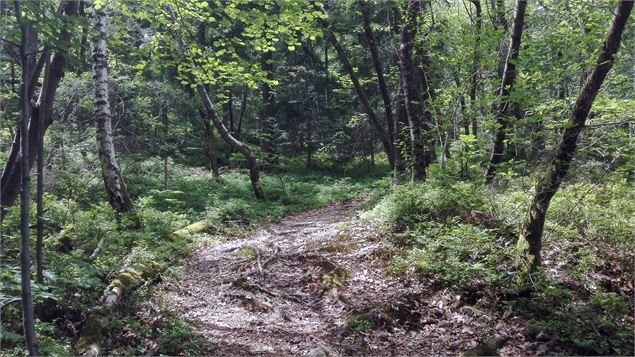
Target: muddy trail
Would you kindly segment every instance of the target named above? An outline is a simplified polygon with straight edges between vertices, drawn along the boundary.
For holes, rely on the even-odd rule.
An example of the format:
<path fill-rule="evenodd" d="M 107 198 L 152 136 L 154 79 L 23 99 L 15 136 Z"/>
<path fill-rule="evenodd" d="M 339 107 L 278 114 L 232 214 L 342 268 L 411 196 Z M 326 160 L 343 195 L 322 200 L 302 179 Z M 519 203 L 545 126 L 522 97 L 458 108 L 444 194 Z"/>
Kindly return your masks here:
<path fill-rule="evenodd" d="M 352 201 L 287 217 L 280 222 L 254 232 L 248 236 L 201 248 L 192 255 L 184 273 L 168 292 L 168 302 L 182 319 L 190 321 L 195 331 L 205 337 L 213 348 L 207 353 L 217 356 L 241 356 L 248 355 L 271 356 L 408 355 L 457 355 L 476 346 L 484 337 L 502 330 L 507 331 L 507 339 L 521 339 L 518 328 L 512 319 L 503 326 L 500 322 L 496 325 L 487 312 L 465 303 L 463 298 L 444 291 L 431 289 L 418 279 L 392 275 L 389 271 L 390 257 L 381 238 L 369 223 L 357 218 L 357 210 L 363 202 Z M 498 351 L 504 355 L 520 352 L 511 347 L 505 347 Z"/>

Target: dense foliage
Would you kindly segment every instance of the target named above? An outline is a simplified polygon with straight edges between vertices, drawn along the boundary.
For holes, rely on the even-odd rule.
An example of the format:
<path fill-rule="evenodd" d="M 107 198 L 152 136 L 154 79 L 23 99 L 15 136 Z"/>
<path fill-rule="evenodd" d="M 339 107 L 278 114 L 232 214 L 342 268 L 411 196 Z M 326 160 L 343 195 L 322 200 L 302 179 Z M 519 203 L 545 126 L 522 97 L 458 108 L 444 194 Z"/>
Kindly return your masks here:
<path fill-rule="evenodd" d="M 633 355 L 633 217 L 635 213 L 634 171 L 634 24 L 626 1 L 546 1 L 530 2 L 503 0 L 438 1 L 188 0 L 0 1 L 0 160 L 2 164 L 0 252 L 1 355 L 30 354 L 25 285 L 32 287 L 35 334 L 41 356 L 84 353 L 96 339 L 104 354 L 201 354 L 208 342 L 158 300 L 156 285 L 176 279 L 187 256 L 199 246 L 241 236 L 249 229 L 282 219 L 286 215 L 357 198 L 367 199 L 362 217 L 381 235 L 390 257 L 385 273 L 400 277 L 414 275 L 436 289 L 447 289 L 471 304 L 482 304 L 496 320 L 520 315 L 528 341 L 546 341 L 552 354 Z M 111 314 L 102 309 L 112 283 L 137 265 L 152 269 L 132 273 L 120 308 Z M 135 311 L 149 301 L 166 317 L 152 326 L 144 325 Z M 195 222 L 205 222 L 205 229 L 179 240 L 172 233 Z M 108 315 L 97 338 L 89 334 L 91 317 Z M 117 195 L 129 196 L 130 208 L 113 205 Z M 358 335 L 373 327 L 367 320 L 356 320 Z M 35 203 L 30 206 L 18 195 L 25 186 Z M 99 85 L 106 85 L 105 99 L 98 96 Z M 31 184 L 19 170 L 31 171 Z M 34 279 L 27 285 L 21 275 Z"/>

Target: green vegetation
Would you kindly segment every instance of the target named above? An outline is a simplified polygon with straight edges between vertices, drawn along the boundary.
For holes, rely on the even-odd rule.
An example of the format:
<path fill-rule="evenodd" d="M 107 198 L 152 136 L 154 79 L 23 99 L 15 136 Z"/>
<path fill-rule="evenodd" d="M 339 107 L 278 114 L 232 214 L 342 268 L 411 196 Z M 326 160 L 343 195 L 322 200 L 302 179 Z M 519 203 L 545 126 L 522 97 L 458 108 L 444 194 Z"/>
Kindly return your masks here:
<path fill-rule="evenodd" d="M 71 340 L 56 338 L 70 328 L 60 323 L 71 323 L 81 327 L 81 319 L 94 305 L 110 281 L 128 261 L 160 264 L 160 271 L 168 270 L 163 278 L 170 278 L 169 268 L 179 263 L 194 247 L 234 236 L 250 226 L 277 220 L 285 215 L 369 195 L 377 189 L 386 187 L 387 181 L 379 176 L 363 176 L 358 178 L 330 176 L 308 172 L 265 175 L 261 181 L 268 194 L 268 201 L 254 201 L 247 175 L 239 171 L 225 173 L 216 180 L 204 169 L 189 169 L 176 163 L 171 167 L 174 172 L 170 179 L 170 190 L 163 190 L 161 161 L 150 159 L 139 163 L 140 172 L 128 172 L 128 184 L 148 194 L 135 197 L 136 209 L 132 213 L 117 214 L 105 203 L 91 203 L 103 199 L 101 184 L 89 173 L 79 176 L 69 176 L 55 184 L 59 189 L 46 195 L 47 217 L 47 238 L 44 242 L 51 252 L 46 258 L 46 284 L 33 284 L 36 311 L 41 312 L 37 327 L 41 339 L 41 352 L 50 355 L 73 355 Z M 180 353 L 198 354 L 196 342 L 185 344 L 181 342 L 193 338 L 185 325 L 177 319 L 170 318 L 152 331 L 146 331 L 142 323 L 132 317 L 123 315 L 122 319 L 115 319 L 107 329 L 114 338 L 123 327 L 137 334 L 158 337 L 157 353 L 172 355 Z M 3 259 L 2 272 L 2 291 L 9 296 L 19 294 L 19 274 L 8 259 Z M 205 233 L 182 240 L 170 239 L 170 233 L 196 220 L 208 220 L 209 226 Z M 19 328 L 4 324 L 3 349 L 9 355 L 23 353 L 21 336 L 11 333 Z M 19 223 L 16 215 L 9 213 L 4 223 L 4 254 L 17 254 L 10 247 L 17 241 L 8 233 L 17 230 Z M 3 320 L 19 322 L 20 311 L 18 303 L 3 308 Z M 121 354 L 139 354 L 145 351 L 124 349 L 135 345 L 134 341 L 117 341 L 122 344 Z M 105 236 L 104 249 L 92 260 L 88 259 Z M 340 275 L 334 274 L 332 284 L 340 284 Z M 135 304 L 127 307 L 133 312 Z"/>
<path fill-rule="evenodd" d="M 417 0 L 376 1 L 250 0 L 0 0 L 0 355 L 195 355 L 212 353 L 216 345 L 229 348 L 221 354 L 247 353 L 246 347 L 208 339 L 163 300 L 197 252 L 279 222 L 286 232 L 273 232 L 265 248 L 248 245 L 229 250 L 245 266 L 256 263 L 264 280 L 266 266 L 301 270 L 302 280 L 293 282 L 291 273 L 268 285 L 252 282 L 234 285 L 250 288 L 249 294 L 227 297 L 251 306 L 250 313 L 271 313 L 288 323 L 292 314 L 266 300 L 279 299 L 313 309 L 328 300 L 341 323 L 352 310 L 346 325 L 348 335 L 331 333 L 317 351 L 339 354 L 371 353 L 378 346 L 402 346 L 394 354 L 412 354 L 395 331 L 422 329 L 424 299 L 436 295 L 453 300 L 437 311 L 440 317 L 460 305 L 476 306 L 488 312 L 480 325 L 445 333 L 464 339 L 432 353 L 475 353 L 477 337 L 488 353 L 503 348 L 522 354 L 574 354 L 633 355 L 635 171 L 633 62 L 633 1 Z M 334 212 L 320 211 L 332 229 L 287 229 L 287 216 L 330 205 L 350 215 L 332 223 Z M 484 336 L 511 320 L 520 332 L 512 336 Z M 422 288 L 404 293 L 384 288 L 388 282 Z M 321 339 L 294 329 L 293 344 Z M 296 244 L 292 254 L 278 243 Z M 352 331 L 353 349 L 343 346 Z M 354 285 L 376 283 L 377 290 Z M 355 269 L 365 267 L 363 280 Z"/>
<path fill-rule="evenodd" d="M 448 288 L 462 295 L 468 303 L 488 306 L 502 316 L 507 307 L 527 319 L 526 328 L 529 337 L 550 343 L 561 353 L 600 355 L 628 355 L 633 353 L 632 307 L 630 298 L 620 288 L 620 284 L 628 285 L 627 278 L 617 278 L 616 274 L 632 270 L 632 218 L 635 213 L 635 195 L 628 180 L 618 173 L 602 179 L 602 183 L 593 185 L 585 182 L 572 182 L 564 187 L 552 205 L 545 227 L 545 269 L 534 277 L 532 292 L 527 296 L 526 286 L 519 284 L 514 266 L 516 236 L 525 214 L 533 177 L 510 179 L 504 187 L 493 190 L 479 183 L 460 181 L 438 173 L 423 184 L 399 186 L 364 215 L 385 229 L 393 250 L 392 270 L 399 275 L 412 266 L 422 278 L 442 289 Z"/>

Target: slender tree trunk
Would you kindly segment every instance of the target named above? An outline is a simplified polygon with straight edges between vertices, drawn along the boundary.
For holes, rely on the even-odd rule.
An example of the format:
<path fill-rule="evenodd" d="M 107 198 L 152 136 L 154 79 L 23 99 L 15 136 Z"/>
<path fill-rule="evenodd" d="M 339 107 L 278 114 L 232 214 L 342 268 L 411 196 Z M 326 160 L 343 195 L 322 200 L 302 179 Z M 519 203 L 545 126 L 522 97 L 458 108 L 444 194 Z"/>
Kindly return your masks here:
<path fill-rule="evenodd" d="M 493 25 L 497 28 L 501 28 L 504 32 L 503 37 L 499 44 L 497 71 L 499 80 L 502 80 L 505 67 L 506 55 L 508 52 L 508 47 L 506 43 L 506 37 L 505 35 L 508 31 L 508 23 L 507 19 L 505 15 L 505 0 L 496 0 L 495 5 L 496 15 L 493 21 Z"/>
<path fill-rule="evenodd" d="M 247 102 L 248 90 L 246 87 L 242 95 L 241 102 L 241 108 L 238 120 L 237 127 L 235 134 L 235 137 L 239 140 L 240 140 L 242 125 L 243 120 L 245 112 L 246 112 Z"/>
<path fill-rule="evenodd" d="M 358 0 L 357 2 L 360 8 L 362 14 L 364 30 L 373 62 L 377 78 L 380 91 L 384 105 L 386 122 L 388 129 L 388 133 L 390 141 L 394 146 L 395 138 L 395 125 L 390 97 L 386 82 L 378 49 L 374 34 L 371 28 L 369 10 L 365 0 Z M 394 164 L 395 160 L 393 160 L 393 164 L 391 165 L 391 169 L 395 168 Z"/>
<path fill-rule="evenodd" d="M 472 66 L 470 74 L 470 83 L 469 96 L 470 98 L 472 135 L 478 138 L 478 126 L 476 112 L 476 99 L 477 91 L 480 80 L 480 40 L 482 25 L 482 16 L 480 0 L 470 0 L 474 5 L 476 14 L 475 24 L 476 28 L 475 39 L 475 43 Z"/>
<path fill-rule="evenodd" d="M 99 157 L 101 164 L 101 169 L 110 204 L 118 212 L 125 212 L 132 209 L 132 202 L 122 177 L 116 157 L 115 148 L 113 142 L 113 137 L 110 106 L 108 98 L 108 81 L 106 33 L 107 19 L 104 7 L 92 13 L 93 37 L 92 64 L 93 70 L 94 92 L 94 107 L 96 118 L 96 133 Z"/>
<path fill-rule="evenodd" d="M 208 94 L 206 89 L 203 85 L 199 85 L 198 91 L 204 106 L 206 115 L 212 122 L 222 137 L 227 143 L 244 156 L 248 163 L 250 175 L 250 179 L 256 199 L 263 200 L 265 199 L 264 192 L 259 181 L 260 172 L 256 157 L 251 150 L 240 141 L 231 135 L 221 120 L 216 114 L 213 107 L 213 104 Z"/>
<path fill-rule="evenodd" d="M 164 146 L 163 151 L 164 181 L 164 189 L 167 189 L 168 185 L 169 173 L 168 161 L 170 153 L 168 149 L 168 143 L 167 141 L 169 129 L 169 125 L 168 108 L 164 109 L 161 114 L 163 121 L 163 136 Z"/>
<path fill-rule="evenodd" d="M 29 186 L 30 180 L 29 149 L 29 122 L 32 110 L 29 86 L 32 79 L 33 68 L 36 46 L 33 26 L 22 17 L 22 9 L 19 2 L 15 2 L 16 17 L 21 29 L 21 42 L 19 51 L 22 69 L 20 88 L 20 105 L 21 115 L 19 120 L 20 146 L 20 174 L 21 178 L 20 205 L 20 225 L 21 243 L 20 248 L 21 282 L 21 299 L 22 305 L 23 327 L 26 347 L 29 355 L 34 356 L 38 355 L 36 337 L 34 327 L 34 315 L 32 302 L 31 277 L 29 222 Z"/>
<path fill-rule="evenodd" d="M 395 122 L 394 124 L 395 140 L 394 144 L 395 148 L 395 175 L 398 177 L 403 175 L 406 169 L 406 165 L 403 150 L 409 147 L 409 140 L 407 132 L 409 125 L 405 101 L 404 99 L 402 82 L 400 79 L 399 82 L 398 91 L 395 97 L 395 116 L 394 114 Z"/>
<path fill-rule="evenodd" d="M 219 177 L 220 173 L 217 158 L 215 144 L 214 139 L 213 128 L 209 118 L 205 114 L 205 110 L 200 110 L 201 117 L 204 129 L 205 135 L 205 142 L 207 150 L 208 157 L 210 169 L 212 173 L 212 177 L 215 179 Z"/>
<path fill-rule="evenodd" d="M 328 45 L 325 39 L 324 44 L 324 65 L 325 87 L 325 107 L 327 111 L 329 107 L 329 64 L 328 49 Z"/>
<path fill-rule="evenodd" d="M 318 19 L 319 22 L 325 33 L 326 37 L 335 49 L 339 59 L 345 71 L 349 76 L 364 110 L 368 116 L 371 124 L 380 137 L 390 166 L 394 168 L 394 155 L 391 141 L 389 136 L 376 113 L 370 103 L 367 95 L 364 89 L 361 85 L 357 76 L 350 62 L 346 53 L 334 34 L 330 29 L 329 25 L 325 19 Z"/>
<path fill-rule="evenodd" d="M 593 102 L 606 76 L 613 64 L 615 55 L 619 49 L 622 35 L 633 6 L 633 1 L 620 1 L 615 12 L 595 68 L 589 75 L 584 83 L 572 110 L 567 125 L 557 149 L 556 154 L 543 178 L 537 184 L 532 202 L 518 242 L 519 265 L 522 271 L 531 271 L 541 265 L 542 235 L 546 216 L 550 201 L 557 191 L 566 176 L 576 150 L 578 137 L 583 129 Z"/>
<path fill-rule="evenodd" d="M 518 0 L 516 6 L 516 11 L 511 36 L 511 44 L 507 56 L 501 85 L 498 92 L 498 98 L 500 102 L 495 112 L 497 122 L 497 126 L 491 155 L 486 172 L 486 182 L 489 183 L 493 180 L 497 167 L 503 160 L 504 154 L 504 145 L 506 137 L 506 132 L 509 124 L 508 121 L 509 108 L 510 104 L 509 96 L 511 92 L 517 75 L 516 66 L 520 48 L 526 8 L 527 4 L 527 0 Z"/>
<path fill-rule="evenodd" d="M 407 9 L 400 36 L 400 44 L 399 49 L 401 77 L 410 131 L 412 171 L 412 181 L 423 181 L 426 177 L 426 169 L 430 162 L 428 154 L 431 139 L 430 134 L 431 124 L 423 114 L 421 106 L 422 101 L 417 87 L 416 78 L 416 70 L 413 58 L 413 43 L 417 29 L 417 18 L 421 5 L 418 0 L 410 0 Z"/>
<path fill-rule="evenodd" d="M 260 117 L 260 143 L 261 149 L 265 157 L 265 162 L 269 165 L 275 164 L 276 151 L 275 149 L 276 143 L 274 131 L 275 115 L 275 97 L 274 92 L 270 85 L 267 81 L 263 81 L 261 85 L 261 100 L 262 98 Z M 273 80 L 273 57 L 272 52 L 266 51 L 261 54 L 261 69 L 265 74 L 267 80 Z"/>
<path fill-rule="evenodd" d="M 421 109 L 424 122 L 430 123 L 430 125 L 435 124 L 437 133 L 437 138 L 442 151 L 441 166 L 443 167 L 444 160 L 449 156 L 446 134 L 444 130 L 444 124 L 442 120 L 442 115 L 437 107 L 433 106 L 436 95 L 434 88 L 431 84 L 427 72 L 430 67 L 429 59 L 424 48 L 421 47 L 413 52 L 420 52 L 420 64 L 415 66 L 415 71 L 421 87 L 422 98 Z M 437 159 L 435 150 L 434 141 L 432 137 L 433 133 L 430 133 L 432 139 L 427 146 L 426 155 L 428 163 L 432 163 Z"/>
<path fill-rule="evenodd" d="M 313 166 L 313 158 L 312 131 L 311 110 L 311 105 L 309 97 L 309 93 L 308 82 L 309 81 L 305 80 L 305 100 L 307 101 L 306 110 L 306 142 L 307 164 L 307 168 L 311 169 Z M 317 109 L 319 110 L 319 102 L 315 101 L 317 102 Z M 319 112 L 318 113 L 318 119 L 319 117 Z"/>
<path fill-rule="evenodd" d="M 43 195 L 44 157 L 44 129 L 46 118 L 45 116 L 46 112 L 45 110 L 38 110 L 38 118 L 39 123 L 38 128 L 37 166 L 36 204 L 37 217 L 36 236 L 36 279 L 39 284 L 43 283 L 43 237 L 44 233 L 43 202 Z M 43 86 L 38 99 L 38 107 L 41 106 L 43 98 L 48 98 L 47 87 Z M 44 75 L 45 79 L 49 76 L 50 66 L 48 65 L 50 58 L 48 51 L 45 55 L 46 69 Z"/>
<path fill-rule="evenodd" d="M 86 54 L 88 46 L 88 37 L 90 30 L 89 26 L 83 25 L 81 29 L 82 35 L 81 33 L 81 38 L 79 48 L 79 55 L 80 63 L 86 63 L 87 57 L 86 59 Z M 84 1 L 79 1 L 78 8 L 78 12 L 81 16 L 85 16 L 86 2 Z M 84 71 L 85 67 L 82 65 L 77 65 L 76 72 L 79 76 Z"/>
<path fill-rule="evenodd" d="M 441 151 L 440 167 L 443 168 L 445 160 L 450 155 L 443 116 L 438 107 L 433 104 L 436 99 L 436 93 L 434 87 L 431 83 L 431 64 L 427 50 L 422 41 L 414 41 L 413 46 L 413 59 L 418 59 L 415 62 L 415 70 L 420 82 L 422 93 L 422 113 L 424 120 L 432 125 L 434 124 L 437 132 L 437 137 Z M 431 132 L 429 142 L 426 153 L 428 164 L 437 160 L 433 136 L 435 134 Z M 432 25 L 434 26 L 434 17 L 431 0 L 420 1 L 421 11 L 430 12 Z M 414 55 L 415 53 L 419 56 Z"/>
<path fill-rule="evenodd" d="M 229 129 L 230 133 L 233 133 L 234 131 L 235 122 L 233 106 L 233 94 L 231 88 L 228 92 L 228 98 L 226 106 L 227 106 L 227 112 L 229 124 Z"/>
<path fill-rule="evenodd" d="M 22 170 L 19 158 L 20 144 L 20 134 L 19 130 L 15 134 L 12 146 L 4 167 L 0 181 L 0 207 L 7 207 L 12 205 L 15 201 L 19 193 L 20 187 L 20 174 Z M 66 53 L 58 48 L 48 66 L 49 68 L 48 75 L 44 79 L 42 91 L 46 91 L 47 95 L 41 99 L 38 111 L 44 111 L 45 121 L 44 133 L 52 121 L 53 103 L 58 86 L 64 74 L 64 70 L 66 62 Z M 31 120 L 28 130 L 29 156 L 28 168 L 30 169 L 35 161 L 35 157 L 38 151 L 39 120 Z M 67 16 L 64 20 L 65 24 L 60 36 L 61 41 L 66 42 L 70 40 L 71 36 L 68 25 L 68 16 L 74 16 L 77 12 L 77 1 L 68 1 L 64 6 L 64 11 Z M 1 210 L 0 215 L 6 214 L 6 210 Z"/>

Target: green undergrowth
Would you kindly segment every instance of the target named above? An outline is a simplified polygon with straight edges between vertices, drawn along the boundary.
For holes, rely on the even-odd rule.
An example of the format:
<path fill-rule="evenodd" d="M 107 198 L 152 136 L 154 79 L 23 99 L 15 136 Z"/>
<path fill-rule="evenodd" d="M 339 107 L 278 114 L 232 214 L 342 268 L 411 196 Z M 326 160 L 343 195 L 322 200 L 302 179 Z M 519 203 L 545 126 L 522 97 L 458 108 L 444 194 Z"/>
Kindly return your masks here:
<path fill-rule="evenodd" d="M 99 297 L 108 284 L 124 266 L 132 264 L 154 264 L 163 272 L 157 280 L 176 271 L 181 261 L 195 246 L 238 235 L 247 227 L 281 219 L 285 215 L 359 197 L 372 197 L 389 183 L 381 175 L 352 178 L 344 176 L 325 176 L 319 173 L 263 173 L 261 180 L 267 198 L 264 202 L 254 200 L 247 174 L 242 170 L 227 170 L 215 181 L 205 169 L 171 165 L 166 186 L 163 177 L 161 159 L 149 159 L 128 167 L 124 160 L 126 183 L 134 197 L 135 209 L 132 213 L 116 214 L 106 202 L 102 184 L 92 172 L 84 175 L 60 175 L 52 192 L 45 195 L 45 278 L 43 284 L 33 283 L 33 290 L 41 353 L 48 355 L 75 355 L 71 339 L 63 339 L 58 336 L 75 336 L 82 329 L 85 318 L 99 302 Z M 2 301 L 19 295 L 18 246 L 18 205 L 14 205 L 5 219 L 3 227 L 3 259 L 0 268 Z M 162 334 L 153 351 L 170 355 L 198 353 L 194 345 L 186 346 L 179 343 L 188 333 L 189 329 L 174 317 L 158 327 Z M 3 353 L 10 355 L 23 355 L 19 302 L 3 307 L 2 336 Z M 105 348 L 115 354 L 139 354 L 148 353 L 124 346 L 126 339 L 115 338 L 122 322 L 117 317 L 105 331 L 114 344 Z M 198 220 L 208 220 L 208 232 L 181 240 L 169 239 L 171 232 Z M 89 258 L 103 239 L 103 247 L 93 260 Z M 124 325 L 132 329 L 142 328 L 129 321 Z M 133 317 L 123 314 L 122 321 Z"/>
<path fill-rule="evenodd" d="M 633 354 L 632 288 L 632 247 L 635 242 L 632 223 L 635 212 L 635 196 L 630 183 L 622 174 L 616 173 L 603 178 L 602 183 L 578 181 L 565 183 L 552 201 L 545 226 L 543 256 L 545 269 L 531 278 L 533 285 L 529 291 L 523 286 L 517 285 L 517 272 L 514 266 L 516 240 L 530 202 L 536 177 L 507 177 L 491 187 L 475 181 L 463 181 L 434 169 L 425 183 L 398 185 L 363 215 L 383 228 L 392 254 L 391 270 L 397 274 L 412 270 L 433 288 L 448 289 L 460 294 L 466 303 L 488 305 L 495 313 L 511 306 L 514 312 L 526 320 L 526 331 L 529 338 L 547 343 L 553 351 L 572 354 Z"/>

